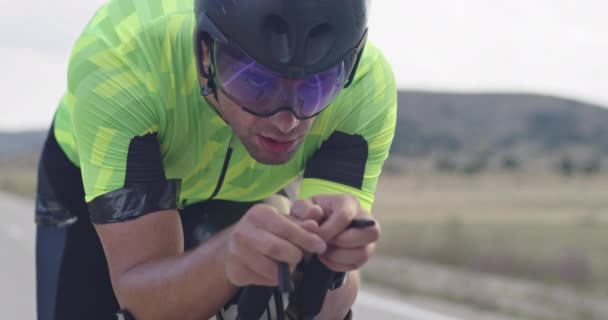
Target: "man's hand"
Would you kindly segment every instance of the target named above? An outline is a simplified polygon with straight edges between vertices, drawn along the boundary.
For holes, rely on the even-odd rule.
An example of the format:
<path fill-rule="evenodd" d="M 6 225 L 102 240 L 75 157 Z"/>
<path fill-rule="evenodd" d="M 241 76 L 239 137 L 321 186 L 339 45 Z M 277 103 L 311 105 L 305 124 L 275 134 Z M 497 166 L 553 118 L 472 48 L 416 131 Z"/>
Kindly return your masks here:
<path fill-rule="evenodd" d="M 316 221 L 304 219 L 297 219 L 280 213 L 270 205 L 259 204 L 251 208 L 235 226 L 230 235 L 226 257 L 226 267 L 225 272 L 228 279 L 235 286 L 257 285 L 270 286 L 278 286 L 278 270 L 277 261 L 288 263 L 292 271 L 298 265 L 305 252 L 321 254 L 327 249 L 326 243 L 318 234 L 320 230 Z"/>
<path fill-rule="evenodd" d="M 343 272 L 359 269 L 366 263 L 373 253 L 380 234 L 379 224 L 361 229 L 347 228 L 353 219 L 371 219 L 370 213 L 360 207 L 358 199 L 349 195 L 320 195 L 309 199 L 296 201 L 291 208 L 290 214 L 303 221 L 315 220 L 319 225 L 318 234 L 328 245 L 327 251 L 319 255 L 322 262 L 333 271 Z"/>

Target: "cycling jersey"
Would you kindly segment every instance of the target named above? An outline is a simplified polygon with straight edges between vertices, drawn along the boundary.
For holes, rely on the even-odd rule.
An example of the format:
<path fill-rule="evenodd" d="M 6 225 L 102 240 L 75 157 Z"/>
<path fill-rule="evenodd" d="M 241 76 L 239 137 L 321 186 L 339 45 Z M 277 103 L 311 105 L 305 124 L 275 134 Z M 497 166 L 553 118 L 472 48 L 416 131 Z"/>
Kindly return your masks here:
<path fill-rule="evenodd" d="M 102 6 L 85 28 L 75 45 L 69 61 L 68 88 L 61 101 L 54 120 L 54 133 L 59 145 L 73 164 L 79 168 L 92 221 L 96 223 L 119 222 L 160 210 L 178 208 L 211 199 L 244 202 L 261 200 L 278 191 L 299 176 L 303 176 L 299 197 L 305 198 L 320 194 L 347 193 L 355 195 L 366 210 L 372 207 L 377 180 L 393 139 L 396 119 L 396 88 L 391 68 L 379 50 L 368 41 L 352 85 L 342 91 L 331 105 L 317 117 L 309 133 L 292 159 L 283 165 L 266 165 L 256 162 L 247 152 L 230 127 L 201 96 L 193 46 L 194 18 L 192 0 L 113 0 Z"/>

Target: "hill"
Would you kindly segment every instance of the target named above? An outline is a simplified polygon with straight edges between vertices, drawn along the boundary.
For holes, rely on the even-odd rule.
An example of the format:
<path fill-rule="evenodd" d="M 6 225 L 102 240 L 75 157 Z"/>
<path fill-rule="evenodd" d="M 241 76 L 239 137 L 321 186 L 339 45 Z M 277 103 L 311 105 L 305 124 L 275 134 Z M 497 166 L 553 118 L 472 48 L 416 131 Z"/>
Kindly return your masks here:
<path fill-rule="evenodd" d="M 608 109 L 578 101 L 549 96 L 526 94 L 465 94 L 410 91 L 400 91 L 398 95 L 399 110 L 396 134 L 391 153 L 392 158 L 405 159 L 413 163 L 432 163 L 435 168 L 450 170 L 455 169 L 472 172 L 483 169 L 493 162 L 505 167 L 516 168 L 541 163 L 545 167 L 559 165 L 567 167 L 569 162 L 577 162 L 594 170 L 599 168 L 608 149 Z M 46 131 L 26 131 L 15 133 L 0 133 L 0 161 L 33 160 L 41 149 Z"/>
<path fill-rule="evenodd" d="M 507 152 L 524 144 L 534 144 L 537 153 L 556 153 L 574 146 L 585 146 L 602 153 L 608 152 L 608 109 L 576 101 L 547 96 L 518 94 L 460 94 L 412 92 L 402 91 L 399 95 L 399 105 L 397 137 L 393 146 L 394 152 L 408 156 L 423 156 L 433 152 L 455 153 L 460 152 L 469 154 L 483 152 L 488 153 Z"/>

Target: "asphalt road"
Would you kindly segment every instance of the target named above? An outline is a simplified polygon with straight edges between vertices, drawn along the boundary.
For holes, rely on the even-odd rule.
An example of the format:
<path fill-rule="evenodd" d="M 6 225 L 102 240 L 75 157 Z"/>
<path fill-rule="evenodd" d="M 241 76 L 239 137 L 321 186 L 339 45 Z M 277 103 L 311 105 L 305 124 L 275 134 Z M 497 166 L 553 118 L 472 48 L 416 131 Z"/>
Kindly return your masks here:
<path fill-rule="evenodd" d="M 0 193 L 0 202 L 3 213 L 3 218 L 0 224 L 0 243 L 5 247 L 0 251 L 5 255 L 0 261 L 3 261 L 0 276 L 0 299 L 2 307 L 0 314 L 2 319 L 18 319 L 22 320 L 35 319 L 35 282 L 34 253 L 35 237 L 33 217 L 33 202 L 5 193 Z M 440 314 L 406 302 L 398 296 L 387 296 L 376 290 L 361 290 L 354 311 L 355 319 L 410 320 L 461 320 L 454 317 Z"/>

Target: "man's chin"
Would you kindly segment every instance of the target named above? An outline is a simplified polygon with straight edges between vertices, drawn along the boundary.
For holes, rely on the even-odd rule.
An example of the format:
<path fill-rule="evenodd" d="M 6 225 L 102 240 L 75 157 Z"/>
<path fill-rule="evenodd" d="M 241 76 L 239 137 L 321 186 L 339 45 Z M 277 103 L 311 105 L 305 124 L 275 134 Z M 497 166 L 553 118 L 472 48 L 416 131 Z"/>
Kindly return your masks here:
<path fill-rule="evenodd" d="M 288 162 L 292 159 L 295 152 L 291 152 L 280 154 L 265 152 L 258 152 L 255 154 L 250 154 L 256 161 L 262 164 L 267 165 L 280 165 L 284 164 Z"/>
<path fill-rule="evenodd" d="M 292 150 L 285 152 L 273 152 L 269 151 L 257 146 L 253 148 L 246 148 L 249 154 L 253 159 L 262 164 L 267 165 L 281 165 L 286 163 L 290 161 L 294 156 L 297 152 L 300 146 L 299 143 Z"/>

